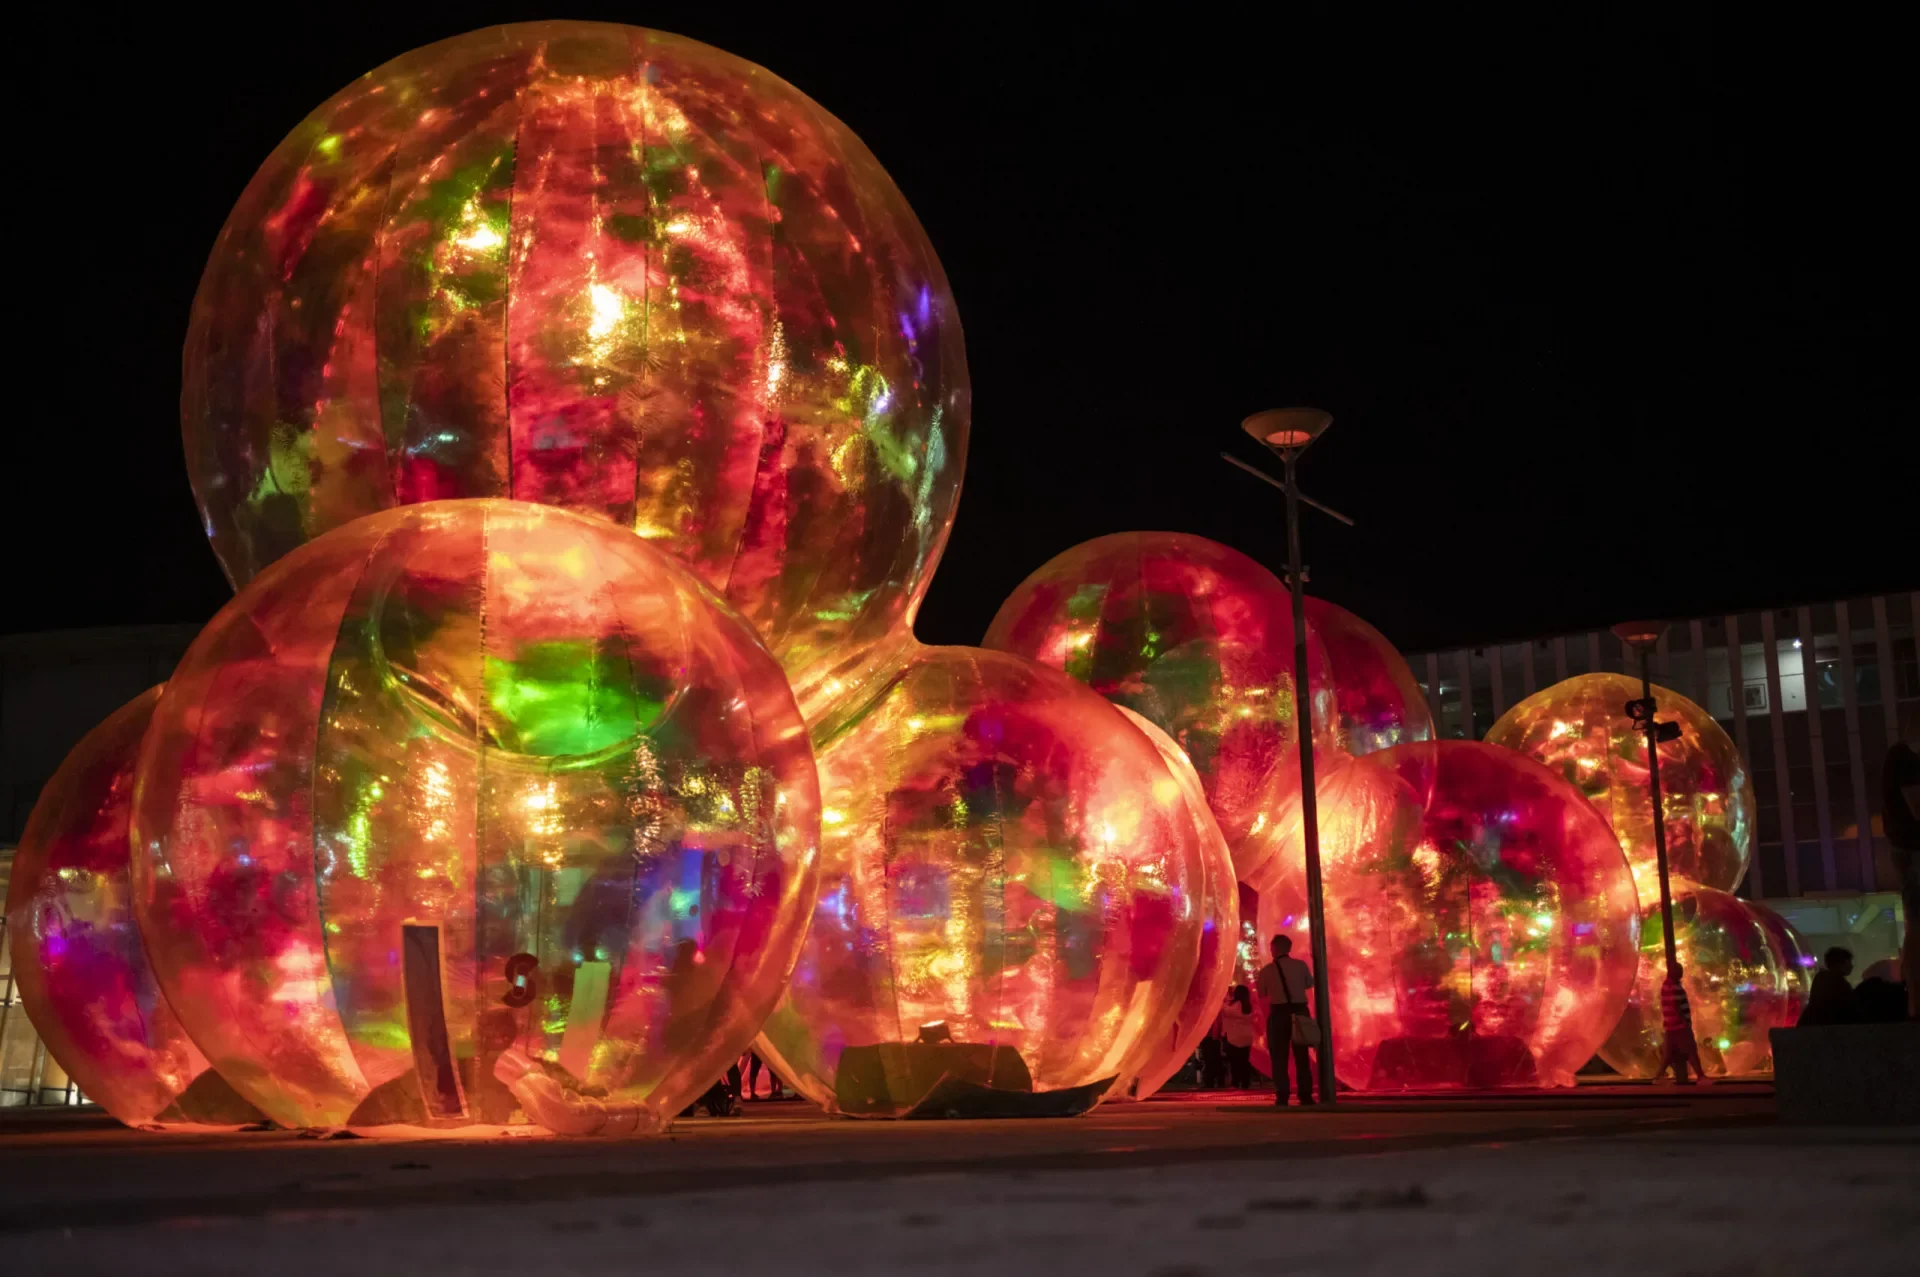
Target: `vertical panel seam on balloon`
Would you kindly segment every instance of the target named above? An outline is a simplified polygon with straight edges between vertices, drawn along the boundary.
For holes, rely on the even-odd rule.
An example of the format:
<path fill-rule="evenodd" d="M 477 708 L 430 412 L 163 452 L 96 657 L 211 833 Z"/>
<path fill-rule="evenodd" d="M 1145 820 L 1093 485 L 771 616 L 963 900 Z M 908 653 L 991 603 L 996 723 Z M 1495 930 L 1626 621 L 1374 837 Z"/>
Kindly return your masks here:
<path fill-rule="evenodd" d="M 396 145 L 386 164 L 385 189 L 381 199 L 373 236 L 368 332 L 374 353 L 373 409 L 382 442 L 382 468 L 392 506 L 401 504 L 400 489 L 394 475 L 395 455 L 394 441 L 396 436 L 386 420 L 386 397 L 382 392 L 379 315 L 379 304 L 387 231 L 390 222 L 394 176 L 398 163 Z M 397 425 L 401 454 L 405 449 L 405 414 Z"/>
<path fill-rule="evenodd" d="M 507 186 L 506 234 L 506 279 L 501 306 L 501 343 L 502 365 L 501 403 L 505 428 L 506 477 L 505 493 L 510 498 L 516 498 L 514 479 L 515 446 L 512 335 L 512 316 L 517 292 L 514 265 L 519 251 L 514 214 L 520 173 L 519 160 L 527 109 L 525 101 L 528 85 L 523 83 L 515 89 L 514 135 L 511 150 L 513 175 Z M 487 540 L 483 524 L 483 555 Z"/>
<path fill-rule="evenodd" d="M 318 817 L 320 734 L 325 727 L 332 686 L 332 653 L 339 651 L 340 631 L 351 621 L 353 596 L 370 573 L 377 557 L 398 529 L 390 526 L 373 539 L 351 584 L 346 587 L 339 620 L 335 625 L 334 642 L 322 672 L 321 700 L 315 720 L 313 741 L 309 752 L 308 801 L 308 845 L 312 860 L 310 880 L 320 941 L 320 959 L 325 971 L 325 1003 L 331 1004 L 334 1019 L 345 1045 L 348 1059 L 360 1075 L 360 1083 L 366 1084 L 364 1071 L 353 1051 L 353 1034 L 341 1009 L 334 986 L 333 955 L 327 940 L 327 911 L 320 881 L 320 833 Z"/>
<path fill-rule="evenodd" d="M 878 822 L 880 877 L 879 904 L 883 911 L 884 935 L 882 946 L 888 969 L 888 992 L 893 1004 L 893 1019 L 897 1042 L 906 1042 L 902 1017 L 899 971 L 895 958 L 895 925 L 892 869 L 893 863 L 890 792 L 893 780 L 892 767 L 895 750 L 887 748 L 882 750 L 880 766 L 886 769 L 887 788 L 882 795 Z M 855 888 L 858 884 L 858 834 L 849 834 L 847 878 Z M 903 705 L 911 709 L 911 692 L 906 684 L 904 670 L 899 687 Z M 882 1054 L 881 1084 L 887 1088 L 889 1103 L 893 1100 L 891 1081 L 888 1076 Z M 844 1049 L 847 1044 L 843 1041 L 840 1061 L 836 1063 L 836 1104 L 838 1069 L 844 1066 Z M 866 812 L 860 812 L 855 823 L 856 829 L 865 823 Z M 855 927 L 860 927 L 856 900 Z M 948 906 L 951 916 L 952 900 L 949 893 Z M 870 800 L 870 796 L 864 793 L 860 796 Z"/>
<path fill-rule="evenodd" d="M 611 573 L 602 570 L 600 585 L 607 601 L 611 632 L 610 636 L 621 641 L 623 663 L 628 672 L 628 694 L 638 691 L 636 673 L 633 668 L 633 652 L 635 643 L 621 615 Z M 635 845 L 629 857 L 630 876 L 626 893 L 626 925 L 623 936 L 630 942 L 634 931 L 634 912 L 641 871 L 638 849 Z M 600 1024 L 595 1031 L 595 1042 L 605 1033 L 605 1025 L 615 1012 L 619 998 L 619 981 L 610 978 L 608 991 L 601 1009 Z M 636 698 L 628 702 L 635 707 L 633 735 L 628 738 L 630 743 L 639 741 L 643 734 L 638 718 L 639 706 Z M 590 683 L 589 714 L 596 716 L 599 698 L 592 694 Z M 598 660 L 589 659 L 590 678 L 597 680 Z M 572 1026 L 572 1006 L 569 1007 L 568 1028 Z M 584 1084 L 589 1078 L 583 1074 L 578 1080 Z M 627 810 L 630 817 L 633 811 L 630 805 Z M 650 742 L 643 747 L 651 749 Z"/>
<path fill-rule="evenodd" d="M 488 954 L 485 939 L 488 923 L 484 897 L 489 877 L 486 825 L 488 806 L 486 723 L 489 705 L 485 674 L 491 591 L 490 537 L 492 509 L 484 506 L 480 514 L 480 538 L 477 640 L 481 677 L 476 693 L 473 719 L 475 771 L 472 793 L 474 825 L 471 889 L 473 893 L 474 923 L 472 974 L 474 989 L 476 1035 L 489 1009 L 486 1004 Z M 486 1116 L 479 1104 L 485 1081 L 479 1074 L 483 1053 L 477 1045 L 474 1060 L 477 1115 Z M 516 1039 L 525 1036 L 516 1032 Z"/>
<path fill-rule="evenodd" d="M 987 774 L 992 789 L 994 842 L 990 849 L 989 866 L 997 869 L 999 905 L 997 935 L 999 949 L 992 1006 L 995 1022 L 990 1023 L 989 1085 L 999 1072 L 999 1033 L 998 1024 L 1004 1005 L 1007 970 L 1007 941 L 1008 919 L 1006 833 L 1005 814 L 1008 796 L 1002 794 L 999 766 L 989 766 Z M 979 676 L 978 656 L 972 656 L 970 668 L 978 685 L 986 681 Z M 1056 927 L 1058 906 L 1055 901 Z"/>
<path fill-rule="evenodd" d="M 640 101 L 638 125 L 641 186 L 646 202 L 646 235 L 641 239 L 640 336 L 641 357 L 638 362 L 642 389 L 649 392 L 653 369 L 651 319 L 652 308 L 653 228 L 656 216 L 652 183 L 647 180 L 647 124 L 652 104 L 650 73 L 653 65 L 647 50 L 650 33 L 644 29 L 635 38 L 642 44 L 637 81 Z M 642 454 L 643 450 L 642 425 L 636 425 L 631 442 L 633 465 L 631 526 L 639 523 L 641 515 Z M 639 400 L 646 403 L 652 396 L 647 392 Z"/>

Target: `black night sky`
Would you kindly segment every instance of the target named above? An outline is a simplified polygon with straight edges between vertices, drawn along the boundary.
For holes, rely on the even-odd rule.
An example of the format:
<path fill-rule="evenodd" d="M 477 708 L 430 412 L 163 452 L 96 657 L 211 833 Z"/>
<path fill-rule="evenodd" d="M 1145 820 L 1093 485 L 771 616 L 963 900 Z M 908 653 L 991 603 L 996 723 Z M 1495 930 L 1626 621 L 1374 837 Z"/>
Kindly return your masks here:
<path fill-rule="evenodd" d="M 418 6 L 150 10 L 40 44 L 40 107 L 14 106 L 42 154 L 13 173 L 14 265 L 41 300 L 13 297 L 37 366 L 14 370 L 39 392 L 0 469 L 14 533 L 3 631 L 207 619 L 229 593 L 199 530 L 179 451 L 178 348 L 205 252 L 254 167 L 305 113 L 355 76 L 416 45 L 500 20 L 593 16 L 675 30 L 760 62 L 808 92 L 865 138 L 917 209 L 949 272 L 967 334 L 975 407 L 965 498 L 918 630 L 925 641 L 976 643 L 1003 596 L 1033 567 L 1085 537 L 1134 528 L 1190 530 L 1283 565 L 1279 496 L 1219 460 L 1221 448 L 1254 457 L 1237 424 L 1251 410 L 1301 402 L 1327 408 L 1337 423 L 1306 461 L 1307 490 L 1360 521 L 1353 530 L 1307 515 L 1313 589 L 1371 619 L 1406 650 L 1584 628 L 1639 614 L 1694 615 L 1920 585 L 1914 398 L 1912 97 L 1903 39 L 1842 9 L 1798 9 L 1796 26 L 1688 5 L 1582 10 L 1580 16 L 1404 19 L 1412 6 L 1249 21 L 1228 6 L 1162 6 L 1055 26 L 1047 8 L 706 5 Z"/>

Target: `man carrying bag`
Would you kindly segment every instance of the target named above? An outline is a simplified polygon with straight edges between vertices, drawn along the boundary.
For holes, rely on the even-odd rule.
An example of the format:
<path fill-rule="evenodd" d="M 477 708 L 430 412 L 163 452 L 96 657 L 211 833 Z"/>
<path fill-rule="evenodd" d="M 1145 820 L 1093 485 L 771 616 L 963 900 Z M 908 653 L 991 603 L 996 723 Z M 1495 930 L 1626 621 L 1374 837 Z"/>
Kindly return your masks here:
<path fill-rule="evenodd" d="M 1314 1103 L 1314 1070 L 1309 1051 L 1320 1045 L 1320 1029 L 1309 1013 L 1307 999 L 1314 978 L 1307 964 L 1290 956 L 1292 941 L 1287 935 L 1275 935 L 1271 942 L 1272 963 L 1262 968 L 1256 976 L 1257 991 L 1268 1006 L 1267 1037 L 1276 1095 L 1275 1107 L 1287 1106 L 1286 1052 L 1289 1044 L 1300 1104 L 1308 1107 Z"/>

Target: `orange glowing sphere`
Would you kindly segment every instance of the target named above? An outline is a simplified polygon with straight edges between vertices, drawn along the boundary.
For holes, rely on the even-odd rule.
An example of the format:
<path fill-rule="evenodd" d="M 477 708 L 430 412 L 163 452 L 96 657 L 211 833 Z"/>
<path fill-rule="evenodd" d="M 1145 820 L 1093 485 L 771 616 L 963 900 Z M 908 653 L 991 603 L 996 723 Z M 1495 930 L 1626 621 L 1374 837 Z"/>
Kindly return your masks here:
<path fill-rule="evenodd" d="M 1619 1019 L 1634 981 L 1637 902 L 1631 871 L 1608 826 L 1572 786 L 1531 759 L 1476 742 L 1444 740 L 1398 745 L 1366 757 L 1341 760 L 1316 784 L 1332 994 L 1336 1073 L 1345 1084 L 1363 1090 L 1569 1084 Z M 1296 957 L 1310 952 L 1303 853 L 1296 821 L 1258 887 L 1261 947 L 1276 933 L 1294 936 Z"/>
<path fill-rule="evenodd" d="M 1150 740 L 1111 705 L 1058 672 L 1005 653 L 957 647 L 920 648 L 852 722 L 818 748 L 823 820 L 821 890 L 806 943 L 783 1000 L 765 1025 L 759 1051 L 798 1091 L 834 1113 L 902 1116 L 930 1097 L 943 1076 L 1003 1103 L 1085 1088 L 1139 1074 L 1164 1051 L 1201 959 L 1209 870 L 1204 838 L 1179 779 Z"/>
<path fill-rule="evenodd" d="M 985 646 L 1020 654 L 1063 671 L 1164 729 L 1191 759 L 1244 881 L 1269 853 L 1261 839 L 1298 787 L 1298 704 L 1295 697 L 1292 599 L 1287 588 L 1264 567 L 1241 553 L 1203 538 L 1179 533 L 1122 533 L 1094 539 L 1065 551 L 1032 573 L 1003 603 L 986 636 Z M 1431 736 L 1430 710 L 1405 661 L 1364 621 L 1333 605 L 1308 599 L 1308 663 L 1316 751 L 1361 752 Z"/>
<path fill-rule="evenodd" d="M 764 69 L 692 40 L 629 26 L 545 21 L 481 30 L 410 52 L 353 82 L 303 120 L 257 171 L 221 231 L 195 298 L 184 358 L 182 413 L 188 468 L 217 556 L 238 585 L 302 542 L 373 511 L 439 498 L 512 497 L 594 515 L 631 530 L 680 558 L 757 627 L 812 717 L 855 689 L 901 644 L 947 536 L 958 494 L 970 413 L 960 322 L 940 262 L 905 199 L 860 139 L 808 97 Z"/>
<path fill-rule="evenodd" d="M 749 628 L 677 562 L 609 523 L 525 502 L 475 500 L 413 504 L 355 521 L 291 552 L 240 592 L 193 643 L 159 701 L 141 753 L 132 828 L 134 899 L 158 980 L 194 1041 L 240 1093 L 288 1126 L 536 1122 L 564 1130 L 657 1129 L 709 1085 L 752 1041 L 798 951 L 817 881 L 818 794 L 805 728 L 780 669 Z"/>
<path fill-rule="evenodd" d="M 136 757 L 162 689 L 156 686 L 119 709 L 78 743 L 44 788 L 30 815 L 12 864 L 6 909 L 12 978 L 21 1006 L 50 1054 L 87 1097 L 130 1126 L 155 1122 L 244 1123 L 259 1117 L 207 1064 L 158 988 L 133 912 L 129 882 L 129 826 Z"/>
<path fill-rule="evenodd" d="M 1701 1061 L 1708 1075 L 1723 1076 L 1764 1072 L 1772 1067 L 1770 1028 L 1791 1026 L 1797 1017 L 1794 987 L 1799 978 L 1787 970 L 1769 928 L 1749 905 L 1733 895 L 1676 878 L 1671 881 L 1676 949 Z M 1661 1070 L 1663 1047 L 1660 989 L 1665 978 L 1664 931 L 1658 894 L 1643 906 L 1640 934 L 1640 965 L 1633 993 L 1617 1025 L 1598 1051 L 1602 1059 L 1624 1077 L 1651 1078 Z"/>
<path fill-rule="evenodd" d="M 1642 694 L 1639 680 L 1622 674 L 1596 673 L 1576 676 L 1530 696 L 1507 711 L 1487 733 L 1487 741 L 1525 754 L 1552 768 L 1576 785 L 1609 821 L 1633 865 L 1643 896 L 1657 895 L 1657 871 L 1644 733 L 1626 716 L 1624 705 Z M 1680 737 L 1659 745 L 1659 770 L 1670 873 L 1719 890 L 1732 890 L 1744 876 L 1750 853 L 1755 814 L 1750 776 L 1731 737 L 1704 709 L 1674 691 L 1654 686 L 1658 721 L 1679 723 Z"/>

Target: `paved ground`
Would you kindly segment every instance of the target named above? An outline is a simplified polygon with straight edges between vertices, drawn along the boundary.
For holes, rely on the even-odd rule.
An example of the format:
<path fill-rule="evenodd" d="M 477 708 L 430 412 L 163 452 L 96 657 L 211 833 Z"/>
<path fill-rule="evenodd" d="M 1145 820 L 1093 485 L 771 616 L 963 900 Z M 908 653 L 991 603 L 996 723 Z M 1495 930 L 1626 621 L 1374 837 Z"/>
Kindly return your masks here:
<path fill-rule="evenodd" d="M 1524 1097 L 1355 1103 L 1336 1113 L 1273 1110 L 1212 1095 L 1106 1106 L 1083 1120 L 873 1124 L 825 1120 L 798 1105 L 756 1105 L 744 1119 L 685 1121 L 665 1140 L 613 1143 L 497 1135 L 456 1139 L 412 1135 L 317 1143 L 281 1133 L 152 1136 L 94 1123 L 0 1120 L 0 1251 L 9 1273 L 379 1274 L 420 1273 L 1052 1273 L 1178 1277 L 1236 1273 L 1485 1273 L 1513 1267 L 1575 1273 L 1881 1274 L 1908 1271 L 1920 1237 L 1920 1133 L 1780 1129 L 1765 1088 L 1726 1086 L 1694 1096 L 1642 1087 Z"/>

